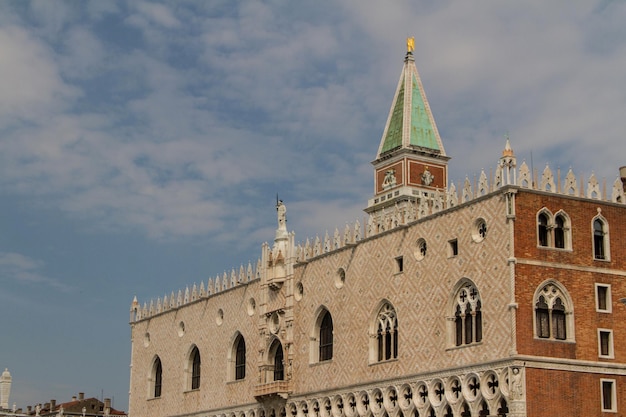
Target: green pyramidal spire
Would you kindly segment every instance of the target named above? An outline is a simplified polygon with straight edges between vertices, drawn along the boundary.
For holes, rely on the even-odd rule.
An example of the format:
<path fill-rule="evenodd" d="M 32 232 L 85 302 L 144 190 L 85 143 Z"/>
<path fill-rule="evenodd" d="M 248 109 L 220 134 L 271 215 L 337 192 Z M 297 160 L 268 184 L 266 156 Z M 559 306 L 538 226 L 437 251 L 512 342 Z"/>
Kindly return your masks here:
<path fill-rule="evenodd" d="M 412 52 L 408 51 L 405 58 L 403 70 L 395 94 L 394 99 L 377 154 L 377 159 L 391 151 L 401 149 L 410 149 L 445 156 L 445 151 L 427 100 L 419 75 L 416 68 Z"/>

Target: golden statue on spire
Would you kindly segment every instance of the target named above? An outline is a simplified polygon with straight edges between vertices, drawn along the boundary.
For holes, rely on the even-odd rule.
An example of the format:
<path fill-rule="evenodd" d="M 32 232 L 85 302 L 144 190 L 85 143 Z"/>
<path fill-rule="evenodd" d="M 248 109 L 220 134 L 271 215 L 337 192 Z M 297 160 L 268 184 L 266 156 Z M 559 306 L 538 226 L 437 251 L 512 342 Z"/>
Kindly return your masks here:
<path fill-rule="evenodd" d="M 406 41 L 407 47 L 407 52 L 411 52 L 414 51 L 414 37 L 408 37 Z"/>

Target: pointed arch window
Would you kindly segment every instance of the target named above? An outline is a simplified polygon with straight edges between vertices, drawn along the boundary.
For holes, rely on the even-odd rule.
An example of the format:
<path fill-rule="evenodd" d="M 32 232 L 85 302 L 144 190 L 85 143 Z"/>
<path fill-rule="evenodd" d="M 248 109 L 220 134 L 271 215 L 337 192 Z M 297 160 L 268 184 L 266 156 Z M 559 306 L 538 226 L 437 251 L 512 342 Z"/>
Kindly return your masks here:
<path fill-rule="evenodd" d="M 162 391 L 162 366 L 160 358 L 157 356 L 153 363 L 151 375 L 151 395 L 153 398 L 157 398 L 161 397 Z"/>
<path fill-rule="evenodd" d="M 279 381 L 284 380 L 284 367 L 283 358 L 284 360 L 283 349 L 281 343 L 275 340 L 275 345 L 276 345 L 275 349 L 274 360 L 274 368 L 273 377 L 274 381 Z"/>
<path fill-rule="evenodd" d="M 454 335 L 454 342 L 455 346 L 465 345 L 482 342 L 482 306 L 479 292 L 475 286 L 471 283 L 465 283 L 457 292 L 455 296 L 454 311 L 454 324 L 455 328 Z"/>
<path fill-rule="evenodd" d="M 566 247 L 565 236 L 565 218 L 561 215 L 557 215 L 555 218 L 554 239 L 556 248 L 560 248 L 564 249 Z"/>
<path fill-rule="evenodd" d="M 538 246 L 560 249 L 567 249 L 571 250 L 572 241 L 571 236 L 571 230 L 569 216 L 563 210 L 559 210 L 554 216 L 547 208 L 542 208 L 537 215 L 537 236 Z"/>
<path fill-rule="evenodd" d="M 598 216 L 593 221 L 593 243 L 594 259 L 599 260 L 609 260 L 609 254 L 608 223 L 606 220 Z"/>
<path fill-rule="evenodd" d="M 562 301 L 560 297 L 557 297 L 553 305 L 552 312 L 553 326 L 556 339 L 561 340 L 566 340 L 566 321 L 565 308 Z"/>
<path fill-rule="evenodd" d="M 550 330 L 549 309 L 544 296 L 540 296 L 536 304 L 536 309 L 535 307 L 536 314 L 537 332 L 537 336 L 541 338 L 550 338 Z"/>
<path fill-rule="evenodd" d="M 237 339 L 236 343 L 235 362 L 235 380 L 241 380 L 245 378 L 246 360 L 246 346 L 244 338 L 240 335 Z"/>
<path fill-rule="evenodd" d="M 539 245 L 545 247 L 549 246 L 549 236 L 548 232 L 549 218 L 547 214 L 542 212 L 538 217 L 538 241 Z"/>
<path fill-rule="evenodd" d="M 398 324 L 395 310 L 390 303 L 384 303 L 377 315 L 376 320 L 376 349 L 377 353 L 376 357 L 378 362 L 396 359 L 398 355 Z"/>
<path fill-rule="evenodd" d="M 573 340 L 573 313 L 571 309 L 571 302 L 563 289 L 557 283 L 552 282 L 542 286 L 535 296 L 535 327 L 536 337 L 544 339 L 561 340 Z"/>
<path fill-rule="evenodd" d="M 310 342 L 309 357 L 309 362 L 312 364 L 331 360 L 333 357 L 334 333 L 334 328 L 332 315 L 325 306 L 320 306 L 315 314 L 315 320 L 311 329 L 309 338 Z"/>
<path fill-rule="evenodd" d="M 319 331 L 319 361 L 324 361 L 332 359 L 333 355 L 333 323 L 331 314 L 327 310 L 323 315 L 320 326 Z"/>
<path fill-rule="evenodd" d="M 200 353 L 198 348 L 194 347 L 190 356 L 191 366 L 191 390 L 195 390 L 200 388 L 200 378 L 201 366 Z"/>

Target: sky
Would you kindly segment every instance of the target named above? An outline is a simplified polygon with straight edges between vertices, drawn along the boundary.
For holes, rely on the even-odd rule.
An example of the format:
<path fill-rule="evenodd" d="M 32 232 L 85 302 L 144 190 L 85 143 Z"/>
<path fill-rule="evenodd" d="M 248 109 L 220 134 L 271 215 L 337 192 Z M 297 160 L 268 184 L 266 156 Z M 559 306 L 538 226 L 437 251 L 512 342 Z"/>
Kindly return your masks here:
<path fill-rule="evenodd" d="M 274 239 L 276 194 L 287 204 L 288 229 L 295 231 L 297 243 L 363 218 L 368 199 L 374 195 L 372 166 L 403 64 L 407 37 L 415 36 L 415 61 L 450 162 L 450 179 L 457 184 L 495 167 L 508 134 L 520 164 L 523 160 L 537 168 L 570 169 L 587 179 L 593 173 L 611 185 L 626 160 L 626 1 L 501 1 L 401 0 L 390 2 L 360 0 L 301 2 L 271 1 L 0 1 L 0 356 L 0 368 L 9 368 L 13 378 L 10 403 L 22 408 L 55 399 L 61 403 L 83 391 L 87 397 L 112 397 L 115 409 L 128 409 L 130 349 L 129 309 L 134 295 L 142 304 L 258 260 L 262 243 Z"/>

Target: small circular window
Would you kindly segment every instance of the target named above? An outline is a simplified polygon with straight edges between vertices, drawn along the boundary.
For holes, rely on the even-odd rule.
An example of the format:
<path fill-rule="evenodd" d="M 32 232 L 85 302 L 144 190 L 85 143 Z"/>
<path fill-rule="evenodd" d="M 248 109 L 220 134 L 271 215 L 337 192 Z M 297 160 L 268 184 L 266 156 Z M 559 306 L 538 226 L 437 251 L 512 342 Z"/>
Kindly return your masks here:
<path fill-rule="evenodd" d="M 281 325 L 280 318 L 277 312 L 274 312 L 269 319 L 269 329 L 273 334 L 277 334 L 279 332 Z"/>
<path fill-rule="evenodd" d="M 303 284 L 300 282 L 298 282 L 295 289 L 294 296 L 296 300 L 297 301 L 298 301 L 302 300 L 304 291 Z"/>
<path fill-rule="evenodd" d="M 150 344 L 150 335 L 147 331 L 144 336 L 144 340 L 143 341 L 144 347 L 148 347 Z"/>
<path fill-rule="evenodd" d="M 427 244 L 424 238 L 419 238 L 415 244 L 414 251 L 414 256 L 416 260 L 421 261 L 426 256 L 427 252 Z"/>
<path fill-rule="evenodd" d="M 247 314 L 250 316 L 254 315 L 256 308 L 256 303 L 253 297 L 248 300 L 247 309 Z"/>
<path fill-rule="evenodd" d="M 345 276 L 346 274 L 344 269 L 343 268 L 339 268 L 336 275 L 335 280 L 335 285 L 338 289 L 343 287 L 345 283 Z"/>
<path fill-rule="evenodd" d="M 178 325 L 178 327 L 177 332 L 179 337 L 181 337 L 184 335 L 185 331 L 185 323 L 182 321 L 180 321 Z"/>
<path fill-rule="evenodd" d="M 217 312 L 216 319 L 216 323 L 219 327 L 223 322 L 224 314 L 222 309 L 220 309 Z"/>
<path fill-rule="evenodd" d="M 487 234 L 487 227 L 486 222 L 484 219 L 480 218 L 474 222 L 473 232 L 472 233 L 472 237 L 475 242 L 480 242 L 486 238 Z"/>

